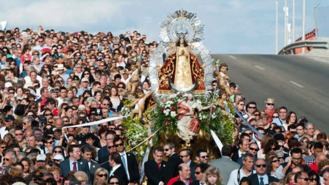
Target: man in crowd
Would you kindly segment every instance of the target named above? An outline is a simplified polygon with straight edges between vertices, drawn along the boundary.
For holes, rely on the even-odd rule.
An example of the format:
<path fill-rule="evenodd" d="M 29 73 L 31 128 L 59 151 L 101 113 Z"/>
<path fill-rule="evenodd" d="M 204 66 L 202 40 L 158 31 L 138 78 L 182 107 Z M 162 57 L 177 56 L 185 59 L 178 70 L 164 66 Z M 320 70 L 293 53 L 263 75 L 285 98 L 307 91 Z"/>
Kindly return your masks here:
<path fill-rule="evenodd" d="M 163 176 L 163 172 L 165 167 L 165 163 L 163 159 L 164 155 L 163 149 L 160 147 L 156 147 L 153 151 L 153 158 L 152 160 L 148 160 L 144 165 L 145 176 L 147 177 L 147 183 L 150 185 L 164 185 Z"/>
<path fill-rule="evenodd" d="M 239 185 L 240 181 L 243 177 L 247 177 L 252 174 L 253 167 L 254 161 L 254 157 L 252 154 L 248 153 L 245 153 L 242 160 L 242 167 L 236 169 L 232 171 L 231 172 L 228 180 L 227 185 Z"/>
<path fill-rule="evenodd" d="M 249 176 L 248 179 L 250 180 L 251 184 L 256 185 L 264 185 L 269 184 L 273 182 L 278 182 L 279 180 L 274 177 L 267 174 L 267 167 L 265 159 L 257 159 L 255 163 L 255 165 L 256 173 Z"/>

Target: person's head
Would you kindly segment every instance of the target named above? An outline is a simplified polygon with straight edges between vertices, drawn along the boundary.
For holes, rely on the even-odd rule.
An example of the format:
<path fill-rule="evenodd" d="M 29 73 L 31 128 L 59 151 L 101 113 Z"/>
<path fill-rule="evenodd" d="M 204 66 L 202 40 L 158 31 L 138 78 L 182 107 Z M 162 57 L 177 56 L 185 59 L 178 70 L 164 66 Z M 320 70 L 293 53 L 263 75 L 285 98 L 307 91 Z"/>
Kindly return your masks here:
<path fill-rule="evenodd" d="M 220 184 L 221 179 L 219 170 L 215 167 L 211 166 L 206 170 L 205 175 L 205 181 L 207 185 L 209 184 L 210 185 L 215 185 Z"/>
<path fill-rule="evenodd" d="M 120 183 L 120 179 L 119 178 L 115 176 L 111 176 L 109 180 L 108 179 L 108 184 L 111 185 L 119 185 Z"/>
<path fill-rule="evenodd" d="M 315 157 L 318 155 L 323 154 L 324 148 L 323 144 L 320 142 L 315 142 L 313 146 L 313 153 Z"/>
<path fill-rule="evenodd" d="M 249 148 L 250 142 L 248 140 L 244 139 L 240 139 L 239 144 L 239 146 L 240 150 L 245 152 L 249 150 Z"/>
<path fill-rule="evenodd" d="M 87 185 L 87 184 L 89 180 L 89 178 L 87 174 L 85 173 L 87 172 L 82 171 L 78 171 L 73 174 L 74 176 L 78 181 L 81 185 Z"/>
<path fill-rule="evenodd" d="M 175 145 L 172 143 L 166 143 L 163 147 L 164 153 L 166 157 L 169 157 L 175 153 Z"/>
<path fill-rule="evenodd" d="M 309 185 L 320 185 L 320 179 L 319 175 L 312 171 L 311 171 L 308 173 L 309 177 Z"/>
<path fill-rule="evenodd" d="M 273 171 L 277 169 L 280 165 L 280 161 L 277 155 L 270 155 L 268 159 L 268 163 L 271 165 L 269 167 L 268 165 L 269 171 Z"/>
<path fill-rule="evenodd" d="M 258 159 L 255 161 L 255 165 L 256 173 L 259 175 L 263 175 L 267 172 L 267 168 L 265 167 L 267 167 L 265 159 Z"/>
<path fill-rule="evenodd" d="M 163 157 L 164 153 L 162 148 L 160 147 L 156 147 L 155 149 L 154 147 L 153 154 L 153 158 L 157 164 L 159 164 L 163 161 Z"/>
<path fill-rule="evenodd" d="M 79 160 L 81 156 L 81 153 L 79 145 L 71 145 L 68 147 L 68 151 L 70 158 L 70 159 L 75 160 Z"/>
<path fill-rule="evenodd" d="M 304 125 L 303 124 L 300 124 L 296 125 L 296 131 L 298 136 L 303 136 L 304 134 Z"/>
<path fill-rule="evenodd" d="M 246 106 L 246 109 L 248 113 L 252 114 L 257 110 L 257 106 L 256 102 L 252 101 L 253 102 L 248 102 Z"/>
<path fill-rule="evenodd" d="M 191 171 L 189 165 L 184 163 L 182 163 L 178 166 L 179 176 L 181 180 L 188 180 L 189 180 L 189 179 L 191 175 Z"/>
<path fill-rule="evenodd" d="M 242 160 L 243 166 L 243 168 L 246 170 L 251 171 L 253 169 L 254 161 L 254 156 L 252 154 L 248 153 L 246 153 L 243 157 L 243 162 Z"/>
<path fill-rule="evenodd" d="M 315 136 L 314 135 L 315 128 L 313 123 L 306 123 L 305 126 L 305 131 L 306 135 L 310 136 L 311 137 Z"/>
<path fill-rule="evenodd" d="M 228 145 L 224 145 L 221 152 L 222 154 L 222 156 L 226 156 L 231 157 L 232 155 L 232 146 Z"/>
<path fill-rule="evenodd" d="M 109 160 L 111 167 L 113 167 L 121 163 L 121 157 L 119 153 L 116 152 L 109 155 Z"/>
<path fill-rule="evenodd" d="M 324 185 L 329 185 L 329 167 L 325 168 L 322 172 L 323 182 Z"/>
<path fill-rule="evenodd" d="M 292 164 L 296 165 L 296 166 L 301 164 L 302 162 L 302 150 L 299 148 L 292 148 L 290 154 L 291 152 L 291 156 Z"/>
<path fill-rule="evenodd" d="M 255 156 L 256 156 L 258 151 L 259 151 L 258 145 L 257 144 L 253 142 L 253 144 L 252 142 L 249 146 L 249 152 Z"/>
<path fill-rule="evenodd" d="M 116 137 L 114 140 L 114 144 L 116 148 L 117 152 L 122 153 L 120 152 L 124 152 L 125 148 L 123 140 L 119 137 Z"/>
<path fill-rule="evenodd" d="M 247 178 L 249 177 L 243 177 L 240 181 L 239 185 L 251 185 L 251 183 L 249 179 Z"/>
<path fill-rule="evenodd" d="M 200 150 L 197 150 L 197 160 L 201 163 L 208 163 L 209 161 L 209 156 L 206 150 L 202 149 L 198 149 Z"/>
<path fill-rule="evenodd" d="M 182 149 L 179 154 L 180 156 L 180 157 L 184 163 L 187 163 L 191 161 L 191 150 L 187 149 Z"/>
<path fill-rule="evenodd" d="M 3 166 L 7 166 L 7 167 L 17 162 L 18 158 L 17 160 L 17 156 L 15 152 L 10 150 L 8 150 L 5 154 L 3 158 Z"/>
<path fill-rule="evenodd" d="M 107 145 L 110 146 L 108 145 L 113 145 L 115 136 L 116 136 L 116 133 L 114 131 L 110 130 L 111 131 L 107 131 L 105 135 Z"/>
<path fill-rule="evenodd" d="M 287 108 L 284 106 L 283 106 L 279 108 L 279 112 L 278 112 L 279 114 L 279 118 L 282 120 L 286 120 L 287 118 Z"/>
<path fill-rule="evenodd" d="M 309 177 L 307 173 L 303 171 L 296 173 L 294 179 L 295 179 L 295 183 L 299 185 L 309 185 Z"/>
<path fill-rule="evenodd" d="M 87 144 L 83 146 L 82 145 L 81 152 L 82 150 L 82 155 L 83 159 L 88 160 L 86 161 L 91 161 L 92 157 L 93 159 L 93 153 L 94 155 L 95 151 L 94 147 L 88 144 Z"/>
<path fill-rule="evenodd" d="M 197 179 L 199 181 L 204 180 L 204 174 L 207 169 L 208 169 L 209 165 L 210 164 L 204 163 L 198 163 L 200 164 L 196 164 L 195 169 L 194 176 L 195 174 L 196 181 Z"/>
<path fill-rule="evenodd" d="M 94 182 L 100 183 L 104 182 L 108 182 L 108 178 L 109 176 L 108 171 L 104 168 L 100 167 L 96 169 L 94 177 Z"/>

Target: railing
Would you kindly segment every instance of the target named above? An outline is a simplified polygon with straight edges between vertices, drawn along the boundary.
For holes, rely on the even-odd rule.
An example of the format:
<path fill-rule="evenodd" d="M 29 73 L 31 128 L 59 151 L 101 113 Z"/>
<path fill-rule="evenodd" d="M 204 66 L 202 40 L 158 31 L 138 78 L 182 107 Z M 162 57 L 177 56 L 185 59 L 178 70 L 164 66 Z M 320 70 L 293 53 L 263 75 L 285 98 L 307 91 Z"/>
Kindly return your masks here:
<path fill-rule="evenodd" d="M 329 49 L 329 43 L 326 41 L 300 41 L 288 45 L 284 47 L 284 48 L 280 50 L 278 54 L 281 55 L 285 55 L 294 54 L 294 50 L 298 48 L 310 48 L 325 49 Z"/>

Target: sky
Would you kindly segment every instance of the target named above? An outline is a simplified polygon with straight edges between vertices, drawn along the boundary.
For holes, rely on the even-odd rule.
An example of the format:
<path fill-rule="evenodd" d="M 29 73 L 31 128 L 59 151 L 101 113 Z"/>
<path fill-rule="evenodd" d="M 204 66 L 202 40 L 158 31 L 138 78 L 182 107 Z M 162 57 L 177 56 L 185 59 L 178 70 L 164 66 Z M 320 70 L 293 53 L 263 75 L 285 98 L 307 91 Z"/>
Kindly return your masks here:
<path fill-rule="evenodd" d="M 94 33 L 101 31 L 106 32 L 110 31 L 115 34 L 136 30 L 147 35 L 149 41 L 160 40 L 159 34 L 161 22 L 170 14 L 179 9 L 184 9 L 191 12 L 196 13 L 199 18 L 205 26 L 205 30 L 203 43 L 209 49 L 211 53 L 251 54 L 271 54 L 275 53 L 275 0 L 27 0 L 0 0 L 0 21 L 4 20 L 8 21 L 8 28 L 19 27 L 22 29 L 28 28 L 37 29 L 40 24 L 46 29 L 54 29 L 58 31 L 67 31 L 72 32 L 84 30 Z M 329 19 L 329 0 L 307 0 L 307 12 L 306 31 L 311 31 L 317 24 L 320 36 L 325 36 L 329 37 L 329 24 L 326 24 Z M 301 36 L 301 26 L 302 0 L 296 0 L 296 38 Z M 283 13 L 283 0 L 279 0 L 279 48 L 283 48 L 283 24 L 284 20 Z M 288 0 L 290 5 L 293 0 Z M 290 17 L 293 14 L 289 12 Z"/>

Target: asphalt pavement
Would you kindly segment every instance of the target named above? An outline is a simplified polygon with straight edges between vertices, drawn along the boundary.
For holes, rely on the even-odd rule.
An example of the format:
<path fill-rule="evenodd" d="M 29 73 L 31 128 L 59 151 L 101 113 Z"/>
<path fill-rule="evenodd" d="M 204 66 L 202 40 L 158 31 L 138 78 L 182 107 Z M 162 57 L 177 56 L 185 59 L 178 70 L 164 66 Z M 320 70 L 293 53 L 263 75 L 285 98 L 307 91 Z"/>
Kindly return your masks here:
<path fill-rule="evenodd" d="M 329 59 L 319 60 L 301 56 L 289 56 L 267 55 L 212 55 L 216 59 L 220 59 L 220 63 L 224 62 L 228 64 L 229 68 L 229 75 L 232 81 L 236 82 L 240 87 L 241 91 L 245 96 L 247 101 L 256 101 L 259 108 L 263 108 L 265 104 L 264 102 L 267 97 L 275 98 L 276 107 L 284 105 L 290 110 L 295 111 L 298 117 L 305 116 L 311 122 L 323 131 L 329 133 Z"/>

